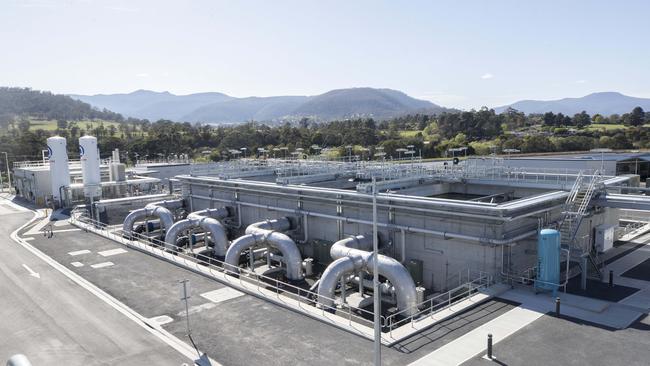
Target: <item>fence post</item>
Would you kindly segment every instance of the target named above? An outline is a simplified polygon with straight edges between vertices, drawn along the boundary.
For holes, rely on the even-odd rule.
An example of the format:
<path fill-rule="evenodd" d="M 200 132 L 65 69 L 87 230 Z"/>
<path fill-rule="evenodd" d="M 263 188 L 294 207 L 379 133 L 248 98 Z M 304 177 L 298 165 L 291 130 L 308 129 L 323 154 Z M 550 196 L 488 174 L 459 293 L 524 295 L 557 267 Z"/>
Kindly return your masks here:
<path fill-rule="evenodd" d="M 492 334 L 488 334 L 487 339 L 487 357 L 488 359 L 492 359 L 493 357 L 493 338 Z"/>

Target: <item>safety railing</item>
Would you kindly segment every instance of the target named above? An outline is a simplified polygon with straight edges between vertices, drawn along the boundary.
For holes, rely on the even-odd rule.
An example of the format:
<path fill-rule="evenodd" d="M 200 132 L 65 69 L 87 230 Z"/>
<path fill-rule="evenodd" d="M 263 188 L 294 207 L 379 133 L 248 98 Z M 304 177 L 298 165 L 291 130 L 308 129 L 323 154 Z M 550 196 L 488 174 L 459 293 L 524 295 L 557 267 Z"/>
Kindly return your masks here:
<path fill-rule="evenodd" d="M 132 232 L 130 235 L 131 239 L 124 237 L 120 230 L 84 216 L 80 216 L 78 210 L 76 215 L 71 215 L 70 222 L 89 226 L 96 230 L 104 233 L 103 235 L 123 245 L 133 247 L 150 254 L 182 265 L 187 268 L 203 272 L 207 271 L 213 277 L 222 274 L 227 276 L 218 276 L 230 283 L 238 283 L 242 287 L 244 282 L 253 286 L 259 294 L 265 297 L 272 295 L 282 301 L 282 297 L 294 300 L 298 307 L 302 309 L 309 305 L 312 312 L 316 309 L 325 317 L 329 314 L 335 314 L 347 320 L 350 327 L 354 323 L 372 327 L 373 312 L 344 303 L 339 300 L 328 298 L 335 306 L 330 306 L 318 303 L 318 294 L 307 289 L 282 281 L 277 278 L 264 275 L 246 268 L 231 265 L 210 256 L 188 252 L 181 248 L 171 251 L 165 249 L 165 243 L 159 239 L 142 234 Z M 266 294 L 261 290 L 267 290 Z"/>
<path fill-rule="evenodd" d="M 414 309 L 405 309 L 390 315 L 383 318 L 383 328 L 384 326 L 392 337 L 393 330 L 407 324 L 412 324 L 417 320 L 421 320 L 426 317 L 434 317 L 437 313 L 463 301 L 467 299 L 481 290 L 485 289 L 494 284 L 493 276 L 488 273 L 480 271 L 476 278 L 446 292 L 433 296 L 426 300 L 415 305 L 418 311 L 414 314 L 410 316 L 405 316 L 406 312 Z"/>

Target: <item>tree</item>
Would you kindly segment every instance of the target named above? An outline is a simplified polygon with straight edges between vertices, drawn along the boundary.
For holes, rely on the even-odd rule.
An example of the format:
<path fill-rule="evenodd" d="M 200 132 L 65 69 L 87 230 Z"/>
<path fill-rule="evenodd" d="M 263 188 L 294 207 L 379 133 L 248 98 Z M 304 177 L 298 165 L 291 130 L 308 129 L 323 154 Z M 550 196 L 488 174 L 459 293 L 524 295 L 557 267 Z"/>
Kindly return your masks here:
<path fill-rule="evenodd" d="M 583 112 L 574 115 L 573 119 L 573 123 L 576 127 L 581 128 L 582 128 L 589 125 L 591 121 L 591 119 L 590 115 L 585 112 L 587 111 L 581 111 Z"/>
<path fill-rule="evenodd" d="M 29 119 L 25 117 L 21 117 L 19 122 L 18 124 L 18 128 L 21 134 L 24 134 L 28 132 L 30 128 L 30 121 Z"/>
<path fill-rule="evenodd" d="M 64 119 L 61 119 L 57 120 L 57 128 L 62 130 L 67 128 L 68 126 L 68 122 Z"/>
<path fill-rule="evenodd" d="M 644 124 L 645 120 L 645 113 L 643 109 L 638 106 L 633 109 L 628 118 L 629 122 L 629 125 L 634 126 L 640 126 Z"/>
<path fill-rule="evenodd" d="M 544 125 L 549 126 L 556 126 L 556 117 L 554 113 L 552 112 L 546 112 L 543 117 L 543 121 Z"/>

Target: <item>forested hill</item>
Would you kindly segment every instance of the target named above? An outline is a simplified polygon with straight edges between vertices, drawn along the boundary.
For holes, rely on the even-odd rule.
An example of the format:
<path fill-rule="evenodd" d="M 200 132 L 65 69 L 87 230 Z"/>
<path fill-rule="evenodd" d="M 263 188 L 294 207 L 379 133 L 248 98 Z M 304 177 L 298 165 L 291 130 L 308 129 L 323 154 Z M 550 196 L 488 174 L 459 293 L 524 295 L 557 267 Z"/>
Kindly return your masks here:
<path fill-rule="evenodd" d="M 115 94 L 86 96 L 82 95 L 71 95 L 71 97 L 88 103 L 99 108 L 106 108 L 130 117 L 152 120 L 162 119 L 180 122 L 196 122 L 216 124 L 247 122 L 251 120 L 268 123 L 295 122 L 305 118 L 319 122 L 356 118 L 372 118 L 376 120 L 383 120 L 410 114 L 436 114 L 453 111 L 430 102 L 413 98 L 398 90 L 358 87 L 332 90 L 323 94 L 312 96 L 279 96 L 238 98 L 215 92 L 184 95 L 175 95 L 168 92 L 156 92 L 145 90 L 140 90 L 127 94 Z"/>
<path fill-rule="evenodd" d="M 39 91 L 28 88 L 0 87 L 0 124 L 4 127 L 8 122 L 16 119 L 16 117 L 30 117 L 47 120 L 64 120 L 71 121 L 89 119 L 99 119 L 118 122 L 122 121 L 123 117 L 117 113 L 106 110 L 99 110 L 86 103 L 73 99 L 68 96 L 56 94 L 49 92 Z"/>

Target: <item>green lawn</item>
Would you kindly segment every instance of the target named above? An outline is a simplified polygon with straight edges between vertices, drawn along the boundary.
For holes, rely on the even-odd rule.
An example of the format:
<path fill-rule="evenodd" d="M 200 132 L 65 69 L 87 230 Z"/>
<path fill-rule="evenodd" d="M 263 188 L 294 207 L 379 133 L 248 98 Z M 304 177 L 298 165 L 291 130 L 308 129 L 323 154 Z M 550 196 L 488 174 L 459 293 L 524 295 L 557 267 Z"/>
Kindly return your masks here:
<path fill-rule="evenodd" d="M 409 130 L 405 131 L 400 131 L 399 133 L 401 138 L 408 138 L 415 137 L 417 134 L 423 132 L 421 131 L 412 131 Z"/>
<path fill-rule="evenodd" d="M 53 131 L 57 129 L 57 121 L 53 120 L 36 120 L 32 119 L 30 122 L 30 129 L 35 130 L 40 129 L 48 131 Z M 99 127 L 100 123 L 103 123 L 104 127 L 108 128 L 112 125 L 118 128 L 120 123 L 111 121 L 102 121 L 94 120 L 96 121 L 86 120 L 80 121 L 74 121 L 80 129 L 86 130 L 88 124 L 92 124 L 93 128 Z"/>
<path fill-rule="evenodd" d="M 98 120 L 83 120 L 77 121 L 68 122 L 68 131 L 72 123 L 76 123 L 77 127 L 86 131 L 88 130 L 89 125 L 91 125 L 91 128 L 97 128 L 100 124 L 103 124 L 104 128 L 107 129 L 111 126 L 115 126 L 116 130 L 116 137 L 123 137 L 123 134 L 119 131 L 119 127 L 120 123 L 112 121 Z M 57 120 L 46 120 L 36 119 L 30 118 L 30 130 L 35 131 L 40 129 L 46 131 L 53 131 L 57 130 Z M 0 135 L 5 135 L 8 131 L 5 129 L 0 130 Z M 18 128 L 18 124 L 16 123 L 16 128 Z M 136 134 L 141 132 L 138 131 Z"/>
<path fill-rule="evenodd" d="M 625 129 L 628 127 L 627 126 L 620 124 L 592 124 L 588 126 L 587 125 L 586 129 L 591 130 L 607 130 L 605 131 L 620 130 Z"/>

